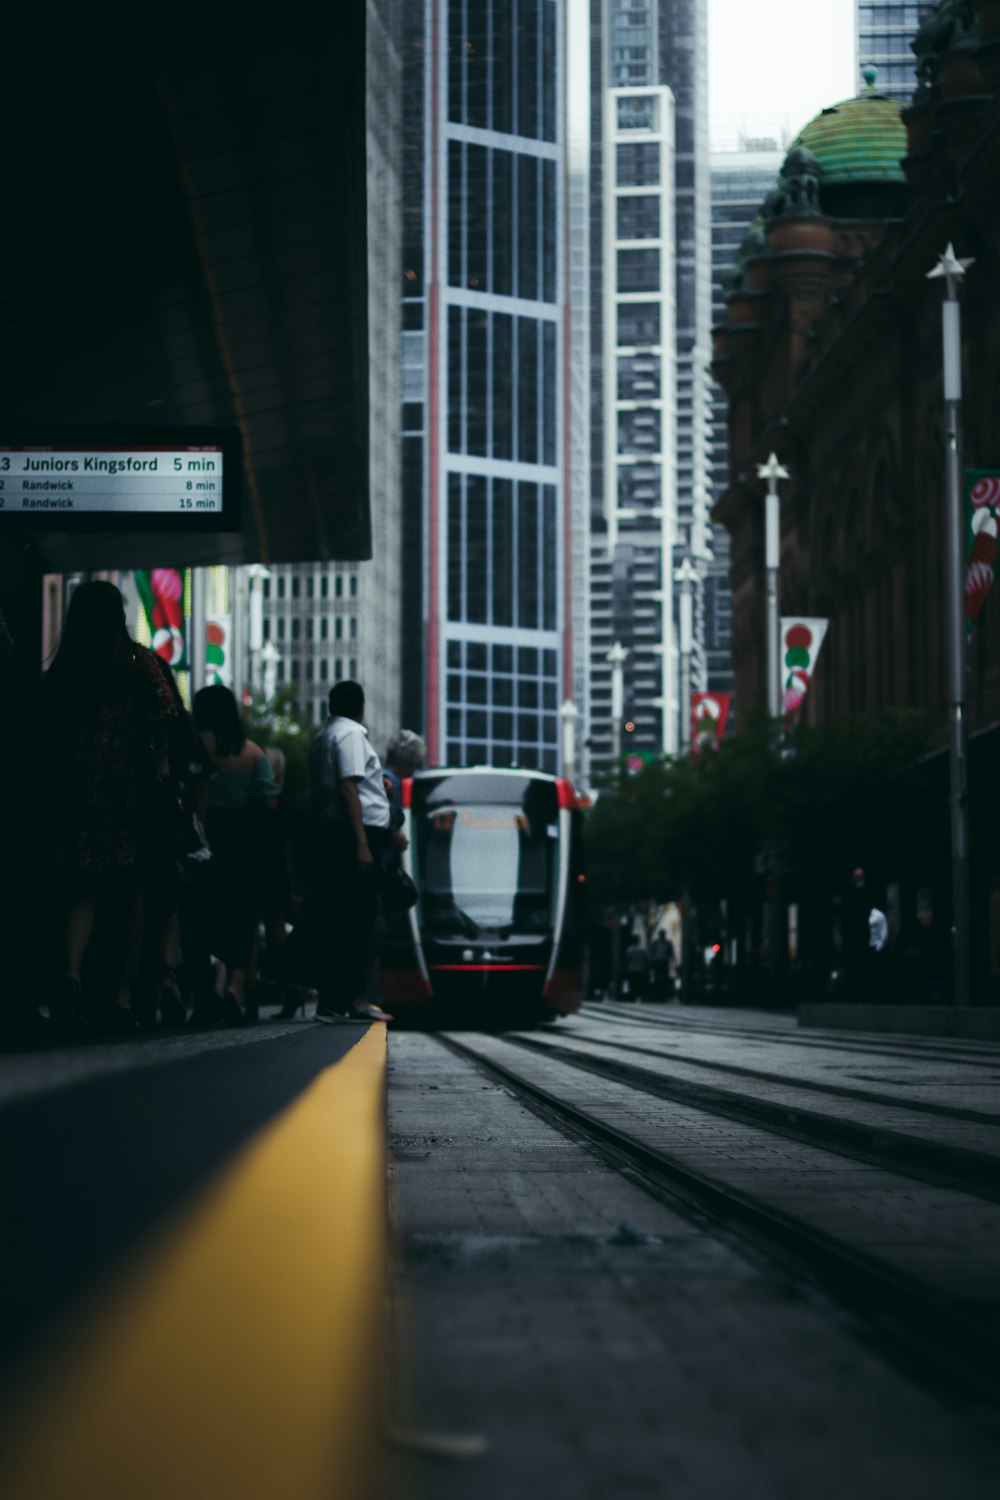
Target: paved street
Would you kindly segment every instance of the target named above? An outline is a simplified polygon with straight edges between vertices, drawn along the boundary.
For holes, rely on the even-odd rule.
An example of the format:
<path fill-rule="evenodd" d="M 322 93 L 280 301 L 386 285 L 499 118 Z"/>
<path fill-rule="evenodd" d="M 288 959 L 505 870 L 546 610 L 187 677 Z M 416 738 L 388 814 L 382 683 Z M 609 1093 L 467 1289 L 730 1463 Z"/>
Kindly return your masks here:
<path fill-rule="evenodd" d="M 1000 1269 L 1000 1047 L 941 1040 L 799 1031 L 791 1017 L 707 1008 L 589 1005 L 575 1018 L 524 1033 L 389 1031 L 388 1071 L 390 1262 L 383 1485 L 389 1500 L 505 1500 L 516 1494 L 607 1500 L 668 1496 L 682 1500 L 993 1497 L 1000 1481 L 1000 1434 L 992 1417 Z M 293 1429 L 320 1475 L 333 1420 L 381 1344 L 377 1314 L 354 1319 L 356 1276 L 334 1270 L 349 1241 L 380 1302 L 384 1047 L 365 1084 L 367 1123 L 360 1123 L 349 1068 L 365 1029 L 296 1023 L 15 1055 L 0 1059 L 0 1116 L 10 1230 L 4 1240 L 7 1367 L 89 1317 L 97 1337 L 60 1400 L 92 1418 L 103 1460 L 119 1451 L 97 1410 L 106 1387 L 145 1431 L 141 1474 L 158 1452 L 189 1468 L 201 1462 L 182 1410 L 195 1386 L 237 1382 L 253 1429 L 201 1424 L 227 1470 L 286 1472 Z M 364 1397 L 365 1419 L 341 1425 L 351 1463 L 376 1441 L 377 1403 Z M 167 1399 L 147 1332 L 148 1319 L 165 1325 L 165 1355 L 180 1371 Z M 61 1476 L 90 1461 L 83 1436 L 51 1459 Z M 136 1472 L 125 1467 L 109 1488 L 78 1493 L 130 1496 Z M 348 1190 L 370 1215 L 364 1234 Z M 43 1365 L 42 1419 L 51 1399 Z"/>
<path fill-rule="evenodd" d="M 518 1101 L 516 1091 L 427 1035 L 390 1038 L 390 1111 L 398 1371 L 394 1497 L 504 1497 L 520 1492 L 613 1499 L 646 1495 L 718 1500 L 731 1496 L 977 1496 L 997 1493 L 1000 1453 L 994 1436 L 939 1390 L 922 1387 L 870 1340 L 864 1322 L 730 1232 L 656 1198 Z M 897 1100 L 891 1120 L 911 1119 L 913 1133 L 953 1140 L 951 1116 L 919 1113 L 916 1104 L 996 1113 L 1000 1052 L 968 1049 L 799 1036 L 787 1019 L 720 1012 L 591 1007 L 585 1016 L 529 1036 L 530 1050 L 503 1036 L 455 1034 L 478 1057 L 502 1064 L 649 1140 L 691 1156 L 735 1186 L 775 1194 L 789 1213 L 813 1215 L 829 1230 L 985 1310 L 996 1284 L 999 1208 L 991 1201 L 918 1181 L 574 1070 L 551 1054 L 578 1047 L 606 1058 L 633 1044 L 654 1076 L 705 1080 L 705 1069 L 676 1057 L 753 1071 L 754 1078 L 727 1075 L 760 1103 L 769 1090 L 782 1104 L 808 1087 L 837 1120 L 852 1112 L 887 1129 L 883 1090 Z M 995 1149 L 996 1124 L 968 1122 L 962 1145 Z"/>

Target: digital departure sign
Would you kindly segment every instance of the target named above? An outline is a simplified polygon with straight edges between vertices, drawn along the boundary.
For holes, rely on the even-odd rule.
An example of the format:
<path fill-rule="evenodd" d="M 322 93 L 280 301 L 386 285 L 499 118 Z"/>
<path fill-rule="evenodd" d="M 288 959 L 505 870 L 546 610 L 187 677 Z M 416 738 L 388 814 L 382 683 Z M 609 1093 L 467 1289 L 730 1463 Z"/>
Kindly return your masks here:
<path fill-rule="evenodd" d="M 240 487 L 242 460 L 236 431 L 189 430 L 185 433 L 176 430 L 139 434 L 101 431 L 49 434 L 45 440 L 0 441 L 0 522 L 17 522 L 27 530 L 39 524 L 49 529 L 126 529 L 168 531 L 237 530 L 240 525 Z"/>

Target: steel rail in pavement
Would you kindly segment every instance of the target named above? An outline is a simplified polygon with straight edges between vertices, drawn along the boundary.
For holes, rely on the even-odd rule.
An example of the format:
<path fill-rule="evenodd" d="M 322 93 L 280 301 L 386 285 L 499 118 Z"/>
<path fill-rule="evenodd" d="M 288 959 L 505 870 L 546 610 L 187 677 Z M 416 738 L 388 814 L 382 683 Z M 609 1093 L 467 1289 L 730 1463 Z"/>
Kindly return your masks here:
<path fill-rule="evenodd" d="M 666 1007 L 665 1012 L 657 1015 L 635 1011 L 627 1003 L 605 1002 L 595 1009 L 595 1002 L 585 1002 L 579 1014 L 587 1020 L 615 1020 L 641 1027 L 658 1029 L 666 1033 L 691 1031 L 699 1035 L 728 1037 L 749 1040 L 773 1040 L 799 1047 L 898 1057 L 907 1060 L 927 1059 L 985 1066 L 1000 1066 L 1000 1045 L 992 1041 L 885 1032 L 837 1032 L 831 1029 L 811 1031 L 716 1024 L 680 1016 Z"/>
<path fill-rule="evenodd" d="M 821 1287 L 833 1300 L 858 1317 L 902 1371 L 952 1400 L 961 1395 L 970 1413 L 993 1422 L 1000 1399 L 1000 1377 L 993 1334 L 968 1322 L 939 1294 L 850 1245 L 739 1190 L 723 1184 L 638 1141 L 520 1075 L 516 1071 L 443 1033 L 436 1038 L 448 1050 L 510 1087 L 534 1112 L 563 1133 L 576 1133 L 604 1159 L 660 1200 L 692 1210 L 737 1236 L 804 1281 Z"/>
<path fill-rule="evenodd" d="M 1000 1202 L 1000 1159 L 973 1149 L 915 1138 L 889 1127 L 832 1117 L 800 1105 L 755 1099 L 731 1089 L 660 1075 L 641 1067 L 572 1051 L 566 1047 L 525 1037 L 504 1038 L 513 1045 L 655 1096 L 779 1134 L 798 1142 L 836 1152 L 913 1177 L 930 1185 L 961 1188 L 991 1202 Z M 867 1095 L 867 1102 L 891 1106 L 891 1102 Z M 793 1079 L 778 1080 L 787 1088 L 800 1087 Z"/>

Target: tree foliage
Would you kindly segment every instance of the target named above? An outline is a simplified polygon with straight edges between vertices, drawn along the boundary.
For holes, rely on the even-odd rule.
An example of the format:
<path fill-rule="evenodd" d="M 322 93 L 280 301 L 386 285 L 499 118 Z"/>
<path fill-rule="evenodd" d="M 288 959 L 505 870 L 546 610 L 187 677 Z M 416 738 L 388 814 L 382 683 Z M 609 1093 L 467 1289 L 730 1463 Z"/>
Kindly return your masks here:
<path fill-rule="evenodd" d="M 589 821 L 588 842 L 591 890 L 598 901 L 619 906 L 642 900 L 678 900 L 686 890 L 696 901 L 737 900 L 750 890 L 763 858 L 777 856 L 783 867 L 811 880 L 866 861 L 881 838 L 904 839 L 913 824 L 912 807 L 928 737 L 921 717 L 910 713 L 885 715 L 876 722 L 825 729 L 801 728 L 777 738 L 768 720 L 757 720 L 714 754 L 661 760 L 632 775 L 625 775 L 601 792 Z"/>

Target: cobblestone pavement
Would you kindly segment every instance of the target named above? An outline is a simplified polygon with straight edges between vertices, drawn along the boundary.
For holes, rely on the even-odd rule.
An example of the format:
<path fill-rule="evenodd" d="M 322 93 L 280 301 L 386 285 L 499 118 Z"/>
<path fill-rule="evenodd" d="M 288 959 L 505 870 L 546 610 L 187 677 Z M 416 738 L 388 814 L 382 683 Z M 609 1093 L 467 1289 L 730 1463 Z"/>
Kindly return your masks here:
<path fill-rule="evenodd" d="M 774 1116 L 783 1110 L 830 1125 L 855 1124 L 888 1140 L 943 1148 L 942 1161 L 968 1151 L 993 1159 L 1000 1157 L 1000 1056 L 957 1061 L 933 1056 L 859 1058 L 851 1053 L 803 1053 L 793 1045 L 774 1041 L 764 1045 L 747 1037 L 686 1034 L 668 1023 L 641 1031 L 615 1018 L 588 1019 L 530 1038 L 533 1046 L 547 1047 L 555 1054 L 588 1057 L 639 1071 L 647 1080 L 686 1085 L 693 1096 L 699 1094 L 766 1107 Z M 1000 1190 L 1000 1171 L 993 1180 Z"/>
<path fill-rule="evenodd" d="M 920 1182 L 885 1166 L 859 1161 L 839 1151 L 801 1143 L 775 1131 L 725 1118 L 705 1109 L 662 1099 L 572 1068 L 560 1060 L 517 1049 L 517 1074 L 705 1177 L 808 1224 L 824 1235 L 853 1247 L 963 1306 L 974 1319 L 1000 1323 L 1000 1205 L 957 1188 Z M 492 1036 L 463 1037 L 480 1056 L 509 1064 L 509 1044 Z M 931 1117 L 931 1129 L 946 1128 L 952 1123 Z"/>
<path fill-rule="evenodd" d="M 600 1500 L 669 1496 L 673 1500 L 870 1500 L 993 1497 L 1000 1479 L 998 1440 L 890 1367 L 863 1342 L 855 1322 L 736 1244 L 664 1205 L 532 1113 L 510 1093 L 429 1036 L 391 1035 L 389 1095 L 392 1161 L 392 1209 L 397 1255 L 394 1303 L 397 1349 L 392 1500 L 506 1500 L 515 1495 Z M 849 1190 L 831 1165 L 822 1176 L 796 1167 L 788 1141 L 739 1149 L 724 1124 L 702 1130 L 701 1146 L 738 1174 L 781 1165 L 788 1192 L 848 1199 L 858 1164 L 845 1163 Z M 676 1133 L 683 1108 L 647 1098 L 634 1103 L 652 1135 Z M 884 1236 L 910 1234 L 899 1204 L 884 1204 Z M 601 1100 L 610 1119 L 629 1113 L 620 1093 Z M 520 1053 L 518 1066 L 556 1070 L 553 1060 Z M 485 1053 L 504 1047 L 501 1039 L 463 1037 Z M 592 1107 L 601 1081 L 579 1075 Z"/>

